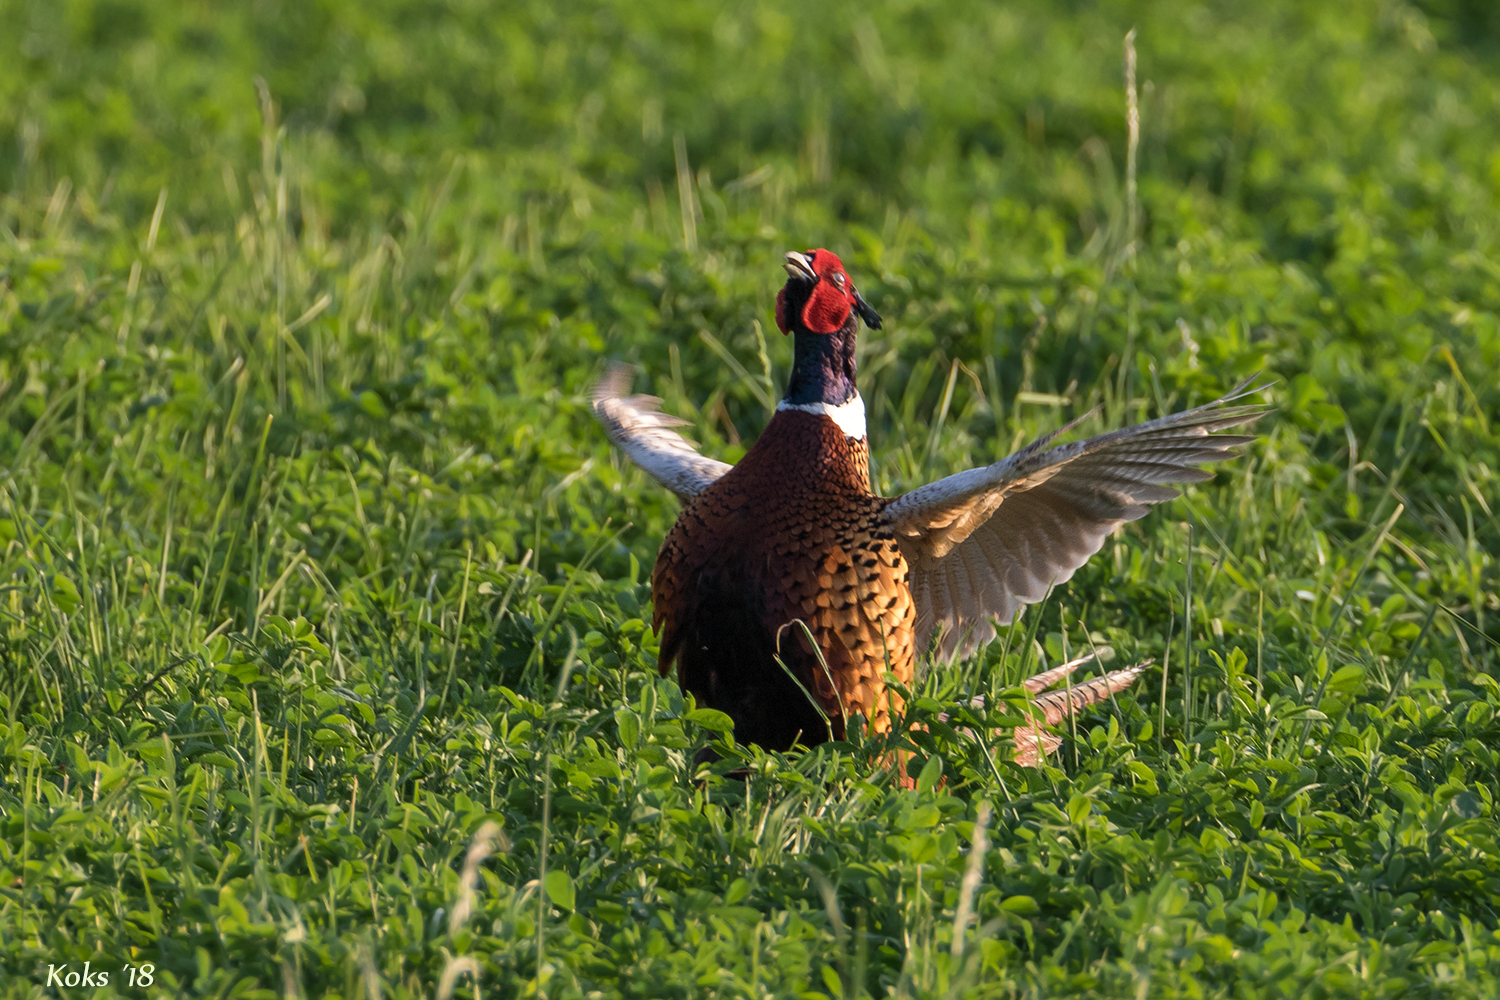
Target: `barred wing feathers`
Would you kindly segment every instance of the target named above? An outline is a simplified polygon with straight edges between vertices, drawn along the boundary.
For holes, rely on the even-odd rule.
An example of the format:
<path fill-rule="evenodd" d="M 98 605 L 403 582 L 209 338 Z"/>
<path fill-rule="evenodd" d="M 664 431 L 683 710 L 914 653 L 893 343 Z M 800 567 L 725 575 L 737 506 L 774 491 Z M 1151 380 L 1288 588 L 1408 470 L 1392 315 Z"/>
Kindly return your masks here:
<path fill-rule="evenodd" d="M 1179 495 L 1169 484 L 1201 481 L 1212 477 L 1196 465 L 1231 457 L 1254 436 L 1216 433 L 1252 422 L 1267 411 L 1265 404 L 1230 405 L 1266 387 L 1248 388 L 1251 379 L 1213 403 L 1077 442 L 1046 448 L 1051 441 L 1073 424 L 990 466 L 955 474 L 894 499 L 884 510 L 884 520 L 893 530 L 911 569 L 911 587 L 918 614 L 916 636 L 918 650 L 926 648 L 934 629 L 941 629 L 940 655 L 967 654 L 995 635 L 995 622 L 1010 623 L 1021 606 L 1042 600 L 1051 586 L 1067 581 L 1119 524 L 1145 516 L 1148 506 Z"/>

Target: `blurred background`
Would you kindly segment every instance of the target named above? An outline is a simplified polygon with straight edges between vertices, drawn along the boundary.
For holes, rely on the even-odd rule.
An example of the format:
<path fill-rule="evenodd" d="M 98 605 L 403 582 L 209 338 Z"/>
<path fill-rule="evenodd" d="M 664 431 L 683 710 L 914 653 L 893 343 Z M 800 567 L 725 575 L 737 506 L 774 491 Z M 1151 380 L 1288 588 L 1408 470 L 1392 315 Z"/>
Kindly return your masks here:
<path fill-rule="evenodd" d="M 1495 411 L 1497 189 L 1497 12 L 1471 0 L 1158 4 L 1154 2 L 834 5 L 341 2 L 237 4 L 4 0 L 6 58 L 0 59 L 0 213 L 8 239 L 0 437 L 17 449 L 53 390 L 100 361 L 142 383 L 121 430 L 159 399 L 159 420 L 200 441 L 208 411 L 235 405 L 224 372 L 242 357 L 250 423 L 274 411 L 273 452 L 305 432 L 421 455 L 426 427 L 444 425 L 485 454 L 509 453 L 488 483 L 529 496 L 600 451 L 575 395 L 605 354 L 642 362 L 646 380 L 728 455 L 761 425 L 790 350 L 764 335 L 784 249 L 824 245 L 840 253 L 890 325 L 863 347 L 883 488 L 900 489 L 951 444 L 950 463 L 983 459 L 1014 444 L 1028 417 L 1107 397 L 1112 420 L 1210 393 L 1261 367 L 1283 379 L 1284 419 L 1308 434 L 1314 480 L 1348 487 L 1335 505 L 1354 519 L 1383 486 L 1358 468 L 1412 462 L 1403 487 L 1431 499 L 1436 529 L 1464 542 L 1500 543 L 1487 509 L 1497 460 L 1488 438 L 1404 454 L 1404 416 L 1481 427 Z M 1127 192 L 1123 39 L 1135 28 L 1138 53 L 1138 193 Z M 543 429 L 555 417 L 584 437 L 576 444 Z M 516 536 L 525 518 L 497 513 L 495 529 Z M 586 542 L 557 540 L 574 557 Z"/>

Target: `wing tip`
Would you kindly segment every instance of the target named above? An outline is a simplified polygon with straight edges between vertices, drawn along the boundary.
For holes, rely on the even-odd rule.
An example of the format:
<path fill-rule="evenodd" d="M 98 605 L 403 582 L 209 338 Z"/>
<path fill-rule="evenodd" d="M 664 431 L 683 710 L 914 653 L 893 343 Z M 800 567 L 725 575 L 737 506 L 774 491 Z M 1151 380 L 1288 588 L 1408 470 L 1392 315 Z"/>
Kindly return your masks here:
<path fill-rule="evenodd" d="M 605 370 L 596 381 L 591 391 L 591 400 L 596 410 L 609 401 L 623 399 L 630 388 L 636 372 L 636 366 L 627 362 L 612 360 L 607 363 Z"/>
<path fill-rule="evenodd" d="M 1209 405 L 1222 405 L 1263 392 L 1281 381 L 1273 377 L 1263 383 L 1252 385 L 1258 381 L 1265 372 L 1261 369 L 1256 371 L 1233 387 L 1229 393 Z M 1263 404 L 1268 408 L 1272 404 Z"/>
<path fill-rule="evenodd" d="M 691 422 L 675 415 L 660 412 L 662 398 L 647 394 L 628 395 L 637 370 L 636 365 L 619 361 L 610 361 L 604 372 L 595 382 L 590 392 L 591 407 L 597 419 L 619 433 L 612 435 L 617 443 L 623 443 L 619 436 L 627 432 L 635 425 L 651 429 L 684 426 Z"/>
<path fill-rule="evenodd" d="M 732 467 L 702 455 L 694 444 L 670 428 L 688 425 L 691 421 L 660 411 L 661 398 L 643 394 L 627 395 L 636 370 L 635 365 L 611 360 L 590 391 L 592 411 L 611 441 L 623 450 L 631 461 L 685 502 L 700 493 Z"/>

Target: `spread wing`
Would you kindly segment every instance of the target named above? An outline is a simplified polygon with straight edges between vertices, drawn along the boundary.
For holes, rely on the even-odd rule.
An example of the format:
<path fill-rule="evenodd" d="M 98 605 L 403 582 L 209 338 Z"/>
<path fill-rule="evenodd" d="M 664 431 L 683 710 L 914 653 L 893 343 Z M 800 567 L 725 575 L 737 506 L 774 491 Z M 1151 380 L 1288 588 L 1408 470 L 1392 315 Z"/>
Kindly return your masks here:
<path fill-rule="evenodd" d="M 1212 476 L 1195 465 L 1236 456 L 1235 446 L 1254 440 L 1252 435 L 1222 435 L 1215 432 L 1252 422 L 1269 409 L 1264 405 L 1229 405 L 1266 387 L 1247 388 L 1252 378 L 1216 402 L 1075 443 L 1045 448 L 1067 426 L 993 465 L 956 474 L 896 498 L 883 511 L 911 567 L 911 587 L 918 614 L 916 632 L 917 649 L 925 649 L 935 627 L 942 627 L 941 655 L 968 654 L 995 635 L 994 622 L 1009 623 L 1022 605 L 1040 601 L 1052 585 L 1067 581 L 1119 524 L 1145 516 L 1148 506 L 1179 495 L 1168 484 L 1202 481 Z"/>
<path fill-rule="evenodd" d="M 659 412 L 660 398 L 644 395 L 626 396 L 634 373 L 633 366 L 613 362 L 595 386 L 592 395 L 594 413 L 612 440 L 630 459 L 685 502 L 698 494 L 730 469 L 730 465 L 702 456 L 693 445 L 672 429 L 688 421 Z"/>

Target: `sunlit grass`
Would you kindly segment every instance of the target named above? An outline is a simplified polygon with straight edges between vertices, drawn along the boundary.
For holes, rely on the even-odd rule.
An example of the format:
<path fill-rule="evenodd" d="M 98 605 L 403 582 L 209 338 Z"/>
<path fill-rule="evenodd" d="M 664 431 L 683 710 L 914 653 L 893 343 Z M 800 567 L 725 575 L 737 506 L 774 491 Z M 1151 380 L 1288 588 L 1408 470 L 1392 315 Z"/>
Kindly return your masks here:
<path fill-rule="evenodd" d="M 185 5 L 0 2 L 12 32 L 0 69 L 0 963 L 9 995 L 43 994 L 48 965 L 154 963 L 159 988 L 189 996 L 465 996 L 1486 996 L 1500 958 L 1496 681 L 1500 325 L 1496 321 L 1495 66 L 1464 13 L 1447 22 L 1409 6 L 1270 4 L 1256 14 L 1138 2 L 1064 14 L 1043 3 L 911 12 L 889 8 L 664 7 L 654 21 L 623 7 L 255 6 L 220 16 Z M 626 358 L 712 455 L 732 461 L 755 439 L 787 373 L 791 349 L 769 323 L 783 250 L 834 247 L 887 322 L 861 344 L 877 489 L 890 494 L 997 457 L 1093 407 L 1086 434 L 1205 401 L 1259 369 L 1276 379 L 1261 439 L 1205 483 L 1122 530 L 1075 578 L 967 662 L 925 665 L 909 698 L 915 791 L 898 788 L 873 737 L 787 757 L 746 750 L 748 781 L 692 772 L 695 750 L 727 734 L 657 671 L 648 572 L 676 503 L 605 444 L 586 399 L 605 358 Z M 1117 667 L 1155 658 L 1137 687 L 1072 723 L 1047 768 L 1009 763 L 1003 707 L 1025 675 L 1096 647 Z M 1120 43 L 1135 24 L 1140 48 L 1139 243 L 1131 244 Z"/>

